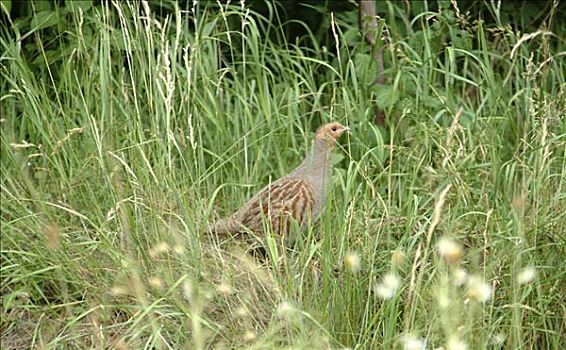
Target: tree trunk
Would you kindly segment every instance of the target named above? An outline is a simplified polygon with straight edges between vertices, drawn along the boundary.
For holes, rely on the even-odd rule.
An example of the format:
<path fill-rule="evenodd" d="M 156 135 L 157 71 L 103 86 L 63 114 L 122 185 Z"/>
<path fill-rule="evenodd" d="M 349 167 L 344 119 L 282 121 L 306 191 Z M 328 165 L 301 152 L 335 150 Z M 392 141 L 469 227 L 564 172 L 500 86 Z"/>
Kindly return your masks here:
<path fill-rule="evenodd" d="M 378 24 L 376 14 L 376 0 L 360 0 L 359 13 L 359 24 L 360 28 L 365 35 L 365 38 L 369 44 L 376 64 L 376 76 L 373 84 L 384 84 L 385 80 L 383 74 L 384 67 L 383 60 L 383 51 L 381 47 L 377 47 L 376 43 L 378 42 L 377 34 Z M 380 109 L 376 107 L 374 117 L 374 121 L 379 125 L 385 127 L 385 115 Z"/>
<path fill-rule="evenodd" d="M 380 84 L 384 84 L 385 81 L 383 75 L 383 51 L 381 47 L 376 47 L 377 39 L 377 29 L 378 25 L 376 15 L 376 0 L 361 0 L 359 10 L 359 19 L 362 32 L 365 33 L 365 37 L 370 45 L 376 65 L 376 76 L 375 83 Z"/>

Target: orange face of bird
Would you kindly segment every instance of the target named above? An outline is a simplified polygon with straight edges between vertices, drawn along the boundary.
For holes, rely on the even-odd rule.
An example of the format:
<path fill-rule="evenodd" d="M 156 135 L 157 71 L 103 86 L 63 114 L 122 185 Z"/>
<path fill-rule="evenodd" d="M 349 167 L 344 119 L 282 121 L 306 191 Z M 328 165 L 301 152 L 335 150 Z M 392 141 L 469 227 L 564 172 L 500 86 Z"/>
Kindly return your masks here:
<path fill-rule="evenodd" d="M 344 132 L 348 131 L 349 129 L 348 127 L 344 126 L 337 122 L 332 122 L 326 124 L 319 128 L 316 134 L 316 138 L 320 140 L 324 140 L 330 144 L 334 144 Z"/>

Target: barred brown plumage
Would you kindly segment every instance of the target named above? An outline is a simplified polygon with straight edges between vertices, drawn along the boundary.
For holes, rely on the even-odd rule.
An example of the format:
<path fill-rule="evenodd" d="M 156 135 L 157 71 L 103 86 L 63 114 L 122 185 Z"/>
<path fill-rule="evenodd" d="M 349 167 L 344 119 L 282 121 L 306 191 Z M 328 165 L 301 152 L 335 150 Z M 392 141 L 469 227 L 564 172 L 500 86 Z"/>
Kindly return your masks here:
<path fill-rule="evenodd" d="M 208 227 L 206 231 L 212 233 L 223 236 L 246 232 L 246 230 L 254 232 L 263 232 L 265 223 L 270 225 L 274 233 L 282 236 L 287 239 L 294 222 L 302 230 L 306 225 L 317 217 L 324 204 L 331 174 L 331 155 L 337 140 L 348 128 L 335 121 L 324 125 L 317 130 L 312 150 L 308 152 L 303 162 L 289 174 L 266 186 L 255 195 L 240 209 L 227 218 L 221 220 Z"/>
<path fill-rule="evenodd" d="M 300 227 L 305 223 L 307 218 L 312 214 L 313 190 L 311 185 L 303 180 L 289 180 L 268 186 L 252 201 L 247 204 L 247 214 L 242 217 L 242 225 L 252 231 L 262 231 L 262 217 L 269 219 L 274 231 L 283 234 L 287 234 L 291 224 L 291 220 L 295 220 Z"/>

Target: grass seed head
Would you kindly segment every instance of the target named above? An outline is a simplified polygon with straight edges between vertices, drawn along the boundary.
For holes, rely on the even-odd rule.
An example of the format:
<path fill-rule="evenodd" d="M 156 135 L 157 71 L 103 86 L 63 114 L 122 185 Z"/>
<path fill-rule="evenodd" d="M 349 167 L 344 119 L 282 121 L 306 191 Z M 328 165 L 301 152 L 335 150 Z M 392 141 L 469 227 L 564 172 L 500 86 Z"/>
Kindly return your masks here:
<path fill-rule="evenodd" d="M 344 259 L 345 268 L 354 273 L 359 272 L 361 268 L 361 260 L 359 256 L 356 252 L 349 252 Z"/>
<path fill-rule="evenodd" d="M 391 262 L 393 266 L 400 266 L 404 265 L 407 259 L 407 258 L 405 254 L 402 250 L 396 250 L 392 253 L 391 258 Z"/>
<path fill-rule="evenodd" d="M 156 276 L 152 276 L 148 278 L 148 282 L 151 287 L 158 289 L 162 289 L 164 286 L 164 282 L 162 278 Z"/>
<path fill-rule="evenodd" d="M 277 315 L 282 318 L 287 318 L 294 314 L 296 310 L 293 304 L 289 303 L 291 302 L 283 301 L 285 302 L 280 303 L 277 308 Z"/>
<path fill-rule="evenodd" d="M 234 291 L 231 285 L 225 282 L 222 282 L 221 284 L 217 286 L 217 291 L 225 297 L 230 295 L 234 293 Z"/>
<path fill-rule="evenodd" d="M 381 298 L 385 300 L 390 299 L 394 297 L 397 291 L 400 286 L 401 282 L 399 278 L 396 274 L 390 272 L 383 276 L 380 282 L 374 286 L 374 292 Z"/>
<path fill-rule="evenodd" d="M 488 284 L 483 281 L 480 277 L 476 276 L 471 276 L 468 281 L 468 288 L 467 297 L 471 300 L 483 303 L 487 301 L 492 297 L 493 291 L 492 287 Z"/>
<path fill-rule="evenodd" d="M 153 247 L 149 250 L 149 254 L 152 259 L 156 259 L 160 255 L 169 251 L 170 247 L 169 246 L 166 242 L 159 242 L 158 244 Z"/>
<path fill-rule="evenodd" d="M 490 341 L 491 344 L 498 347 L 498 348 L 504 345 L 505 343 L 506 338 L 504 334 L 500 333 L 493 335 Z"/>
<path fill-rule="evenodd" d="M 403 349 L 406 350 L 422 350 L 426 349 L 426 341 L 422 339 L 409 334 L 402 337 L 402 341 Z"/>
<path fill-rule="evenodd" d="M 463 255 L 463 249 L 461 245 L 457 242 L 450 238 L 444 237 L 439 240 L 437 244 L 437 248 L 439 255 L 443 258 L 446 263 L 451 264 L 455 264 L 459 263 Z"/>
<path fill-rule="evenodd" d="M 186 300 L 191 301 L 193 297 L 193 288 L 192 283 L 186 280 L 182 283 L 182 287 L 183 295 L 184 296 Z"/>
<path fill-rule="evenodd" d="M 465 269 L 461 268 L 457 268 L 457 269 L 453 271 L 452 278 L 452 284 L 455 286 L 460 287 L 466 284 L 468 278 L 468 274 Z"/>
<path fill-rule="evenodd" d="M 59 226 L 55 224 L 49 224 L 45 226 L 43 231 L 46 239 L 47 247 L 51 250 L 55 250 L 59 248 L 60 246 L 60 242 L 61 232 Z"/>
<path fill-rule="evenodd" d="M 176 244 L 173 248 L 173 252 L 178 255 L 183 256 L 185 253 L 185 249 L 183 245 L 181 244 Z"/>
<path fill-rule="evenodd" d="M 110 292 L 112 295 L 117 296 L 127 295 L 128 293 L 127 289 L 121 286 L 113 286 L 112 288 L 111 286 Z"/>
<path fill-rule="evenodd" d="M 243 336 L 244 341 L 249 342 L 250 342 L 256 339 L 257 337 L 254 331 L 249 330 L 245 332 Z"/>
<path fill-rule="evenodd" d="M 236 316 L 240 317 L 241 318 L 245 318 L 249 316 L 249 313 L 245 306 L 239 306 L 235 311 Z"/>
<path fill-rule="evenodd" d="M 452 303 L 452 298 L 450 297 L 448 288 L 442 287 L 437 290 L 436 296 L 436 300 L 438 304 L 438 305 L 441 309 L 445 309 L 449 307 Z"/>
<path fill-rule="evenodd" d="M 468 349 L 468 345 L 463 341 L 457 337 L 453 336 L 454 337 L 450 337 L 446 345 L 446 350 L 466 350 Z"/>
<path fill-rule="evenodd" d="M 525 204 L 525 200 L 524 196 L 520 195 L 516 195 L 518 196 L 513 197 L 512 202 L 512 208 L 519 214 L 521 214 L 524 210 Z"/>
<path fill-rule="evenodd" d="M 121 339 L 117 339 L 119 340 L 115 341 L 112 347 L 113 349 L 120 350 L 128 350 L 130 349 L 125 341 Z"/>

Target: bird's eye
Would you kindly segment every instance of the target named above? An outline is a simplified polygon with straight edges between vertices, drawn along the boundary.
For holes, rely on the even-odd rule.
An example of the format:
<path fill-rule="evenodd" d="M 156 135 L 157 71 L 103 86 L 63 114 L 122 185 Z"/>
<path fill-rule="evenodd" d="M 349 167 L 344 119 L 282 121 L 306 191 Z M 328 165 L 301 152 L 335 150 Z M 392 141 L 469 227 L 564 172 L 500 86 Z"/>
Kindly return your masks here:
<path fill-rule="evenodd" d="M 335 126 L 334 126 L 330 129 L 334 132 L 337 131 L 337 127 Z"/>

